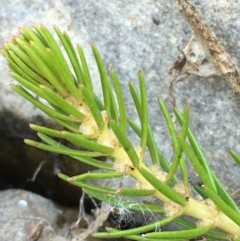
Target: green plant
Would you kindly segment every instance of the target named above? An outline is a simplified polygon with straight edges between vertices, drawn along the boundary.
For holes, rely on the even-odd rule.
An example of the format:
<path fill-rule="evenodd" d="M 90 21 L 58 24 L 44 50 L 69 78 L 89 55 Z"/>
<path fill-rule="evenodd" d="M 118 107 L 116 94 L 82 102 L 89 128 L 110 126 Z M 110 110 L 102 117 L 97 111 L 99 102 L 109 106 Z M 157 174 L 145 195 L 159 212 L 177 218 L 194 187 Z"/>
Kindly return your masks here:
<path fill-rule="evenodd" d="M 103 102 L 95 95 L 90 74 L 83 50 L 79 44 L 76 52 L 69 37 L 55 26 L 56 32 L 67 54 L 69 63 L 51 34 L 45 26 L 34 26 L 34 29 L 26 28 L 20 28 L 21 37 L 14 37 L 11 43 L 6 43 L 1 51 L 9 63 L 12 77 L 22 85 L 10 85 L 14 90 L 67 129 L 60 131 L 32 124 L 30 126 L 33 130 L 37 131 L 40 138 L 44 143 L 26 139 L 25 143 L 41 149 L 70 156 L 77 160 L 88 164 L 101 170 L 101 172 L 89 172 L 78 176 L 70 177 L 60 173 L 59 177 L 66 181 L 84 189 L 85 193 L 99 200 L 113 204 L 113 200 L 118 196 L 125 198 L 123 204 L 126 209 L 134 211 L 143 211 L 155 213 L 162 217 L 156 222 L 126 230 L 107 228 L 107 232 L 96 233 L 92 235 L 100 238 L 111 238 L 124 237 L 134 240 L 187 240 L 203 236 L 210 240 L 240 240 L 240 210 L 232 198 L 210 168 L 189 126 L 189 109 L 186 105 L 182 114 L 175 108 L 174 113 L 181 127 L 181 131 L 179 135 L 163 101 L 159 100 L 159 106 L 167 124 L 175 153 L 173 160 L 169 163 L 163 156 L 160 149 L 156 145 L 153 133 L 149 123 L 146 85 L 143 73 L 138 72 L 139 90 L 130 81 L 129 88 L 140 122 L 140 126 L 127 117 L 122 89 L 117 75 L 114 69 L 110 71 L 110 79 L 96 46 L 92 45 L 93 52 L 98 68 L 102 86 Z M 136 180 L 136 187 L 120 187 L 116 190 L 88 182 L 87 179 L 101 179 L 120 178 L 127 175 Z M 194 188 L 203 197 L 200 201 L 191 194 L 187 167 L 185 161 L 186 156 L 190 161 L 203 184 Z M 63 138 L 76 145 L 86 148 L 88 151 L 75 150 L 61 144 L 52 138 Z M 131 128 L 141 140 L 139 147 L 134 147 L 127 135 L 127 128 Z M 163 231 L 155 230 L 156 227 L 161 227 L 172 222 L 177 224 L 183 228 L 178 231 Z M 154 203 L 143 201 L 135 205 L 130 201 L 132 197 L 143 197 L 146 201 L 148 197 L 154 197 L 159 201 Z M 152 163 L 147 165 L 143 158 L 147 149 L 150 154 Z M 108 157 L 108 162 L 100 161 L 95 158 L 101 156 Z M 231 151 L 231 155 L 239 163 L 240 157 L 235 153 Z M 190 220 L 187 216 L 195 218 Z M 41 98 L 36 98 L 33 93 Z"/>

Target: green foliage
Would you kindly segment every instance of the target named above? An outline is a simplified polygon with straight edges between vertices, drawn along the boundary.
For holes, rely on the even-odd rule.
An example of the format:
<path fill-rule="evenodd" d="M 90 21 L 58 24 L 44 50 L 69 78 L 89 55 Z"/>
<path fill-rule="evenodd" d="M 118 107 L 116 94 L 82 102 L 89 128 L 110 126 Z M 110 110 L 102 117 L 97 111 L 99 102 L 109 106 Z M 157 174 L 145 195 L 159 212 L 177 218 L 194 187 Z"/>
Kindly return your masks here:
<path fill-rule="evenodd" d="M 240 210 L 232 198 L 210 168 L 196 139 L 189 127 L 189 107 L 185 107 L 183 113 L 175 109 L 174 113 L 182 130 L 179 134 L 164 101 L 159 100 L 159 106 L 167 124 L 175 154 L 173 160 L 169 162 L 165 159 L 157 145 L 149 122 L 148 107 L 145 78 L 142 72 L 138 72 L 139 86 L 139 91 L 133 83 L 129 82 L 129 89 L 140 121 L 140 125 L 131 120 L 131 116 L 127 118 L 123 92 L 116 72 L 112 69 L 108 75 L 102 59 L 95 45 L 92 45 L 92 49 L 100 75 L 103 97 L 103 102 L 95 95 L 88 65 L 82 48 L 78 44 L 76 52 L 68 35 L 62 32 L 55 26 L 55 30 L 66 52 L 67 59 L 47 28 L 43 26 L 34 26 L 34 29 L 26 28 L 20 29 L 21 37 L 14 37 L 11 43 L 6 43 L 1 51 L 9 63 L 10 73 L 21 85 L 10 85 L 14 90 L 36 106 L 65 128 L 64 132 L 31 124 L 30 127 L 37 132 L 42 142 L 24 140 L 28 144 L 47 151 L 63 154 L 102 170 L 99 172 L 92 172 L 72 177 L 60 173 L 58 177 L 85 190 L 86 194 L 115 206 L 113 199 L 120 197 L 126 198 L 123 203 L 124 208 L 134 211 L 143 211 L 157 214 L 162 217 L 155 222 L 127 230 L 120 230 L 107 228 L 106 232 L 97 233 L 92 235 L 101 238 L 113 238 L 124 237 L 134 240 L 187 240 L 199 237 L 204 237 L 208 240 L 240 240 Z M 110 188 L 90 183 L 86 180 L 121 178 L 128 175 L 135 179 L 137 187 L 124 186 L 118 189 Z M 187 157 L 204 185 L 195 187 L 196 191 L 202 196 L 201 200 L 196 199 L 190 190 L 190 185 L 188 177 L 188 169 L 185 161 Z M 140 139 L 139 147 L 135 147 L 129 139 L 126 131 L 130 127 Z M 80 147 L 85 147 L 87 151 L 72 149 L 58 142 L 53 138 L 62 138 Z M 178 231 L 161 231 L 155 228 L 160 227 L 173 222 L 183 228 Z M 141 202 L 134 206 L 131 200 L 132 197 L 144 197 L 144 199 L 155 197 L 155 202 Z M 150 153 L 152 164 L 147 165 L 144 159 L 146 150 Z M 230 151 L 231 156 L 239 163 L 240 158 L 235 152 Z M 102 155 L 112 161 L 106 162 L 97 160 Z M 186 216 L 192 217 L 191 222 Z"/>

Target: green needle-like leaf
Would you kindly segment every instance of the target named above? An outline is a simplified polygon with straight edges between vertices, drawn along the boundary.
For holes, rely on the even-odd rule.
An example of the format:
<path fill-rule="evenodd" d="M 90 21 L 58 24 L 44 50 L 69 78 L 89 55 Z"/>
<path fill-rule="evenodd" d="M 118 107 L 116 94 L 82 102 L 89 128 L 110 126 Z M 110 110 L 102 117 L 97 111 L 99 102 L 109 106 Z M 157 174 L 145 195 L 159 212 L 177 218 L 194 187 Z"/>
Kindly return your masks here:
<path fill-rule="evenodd" d="M 211 183 L 211 185 L 210 185 L 213 189 L 213 190 L 217 191 L 214 180 L 213 179 L 212 174 L 210 170 L 210 168 L 203 153 L 194 136 L 192 132 L 189 127 L 188 132 L 188 139 L 195 153 L 195 157 L 196 156 L 208 175 L 209 179 L 209 180 Z M 176 109 L 174 109 L 174 112 L 177 119 L 182 126 L 183 120 L 183 118 L 179 111 Z"/>
<path fill-rule="evenodd" d="M 29 79 L 23 78 L 18 74 L 14 72 L 10 72 L 11 76 L 15 79 L 26 88 L 39 96 L 44 99 L 45 99 L 45 95 L 41 89 L 30 81 L 27 80 Z"/>
<path fill-rule="evenodd" d="M 48 107 L 43 104 L 37 99 L 34 97 L 23 88 L 21 86 L 17 85 L 18 86 L 12 85 L 10 85 L 12 89 L 16 91 L 16 92 L 22 96 L 30 102 L 32 103 L 41 110 L 48 115 L 52 117 L 56 117 L 62 120 L 64 120 L 68 122 L 75 122 L 79 121 L 74 118 L 60 113 Z"/>
<path fill-rule="evenodd" d="M 126 132 L 127 124 L 126 109 L 124 100 L 123 93 L 120 83 L 120 82 L 116 73 L 114 70 L 110 70 L 111 79 L 112 79 L 116 95 L 118 103 L 118 109 L 120 121 L 121 128 L 122 128 L 124 132 Z"/>
<path fill-rule="evenodd" d="M 182 150 L 183 152 L 182 146 L 178 143 L 175 150 L 176 150 L 175 156 L 173 162 L 169 171 L 167 179 L 168 181 L 172 179 L 173 175 L 175 174 L 180 162 L 183 178 L 185 184 L 188 185 L 188 177 L 186 168 L 185 163 L 182 157 Z M 187 135 L 189 122 L 189 109 L 190 108 L 186 107 L 184 109 L 184 115 L 183 119 L 182 130 L 180 135 L 180 139 L 185 140 Z M 163 102 L 162 101 L 160 105 L 162 106 Z M 168 118 L 168 114 L 166 114 L 167 119 Z M 172 123 L 169 125 L 173 126 Z M 164 109 L 163 106 L 162 109 Z M 180 161 L 180 159 L 181 160 L 181 164 Z M 168 122 L 169 124 L 169 121 Z"/>
<path fill-rule="evenodd" d="M 239 213 L 240 213 L 240 210 L 238 206 L 229 193 L 224 186 L 219 180 L 213 172 L 212 171 L 212 175 L 214 179 L 218 194 L 220 195 L 222 200 L 232 208 Z"/>
<path fill-rule="evenodd" d="M 136 89 L 136 88 L 132 82 L 129 82 L 129 88 L 132 98 L 134 102 L 135 107 L 137 111 L 139 118 L 140 120 L 141 118 L 141 102 L 140 97 Z"/>
<path fill-rule="evenodd" d="M 69 181 L 79 181 L 87 179 L 103 179 L 118 178 L 123 176 L 123 173 L 121 172 L 97 172 L 99 173 L 87 172 L 89 173 L 80 174 L 82 175 L 74 176 L 69 178 Z"/>
<path fill-rule="evenodd" d="M 119 123 L 119 116 L 116 100 L 115 95 L 113 91 L 113 88 L 110 87 L 110 83 L 108 81 L 109 85 L 109 89 L 110 101 L 110 107 L 111 119 L 117 122 L 119 124 L 117 125 L 121 125 Z"/>
<path fill-rule="evenodd" d="M 5 44 L 8 51 L 6 51 L 9 56 L 8 60 L 10 65 L 10 68 L 15 71 L 12 71 L 17 73 L 24 78 L 27 78 L 27 80 L 33 83 L 36 83 L 45 85 L 51 88 L 51 84 L 41 75 L 41 73 L 38 68 L 34 64 L 30 58 L 20 47 L 15 45 L 16 44 L 9 43 Z M 13 57 L 10 53 L 11 51 L 17 57 Z"/>
<path fill-rule="evenodd" d="M 165 212 L 163 207 L 159 205 L 152 203 L 144 201 L 144 204 L 141 206 L 144 207 L 144 211 L 151 212 L 157 214 L 163 215 Z M 143 206 L 145 205 L 146 207 Z"/>
<path fill-rule="evenodd" d="M 39 47 L 43 48 L 47 47 L 46 46 L 42 40 L 36 33 L 29 28 L 27 27 L 22 27 L 24 28 L 20 28 L 19 31 L 26 41 L 27 40 L 28 42 L 32 41 L 36 43 Z"/>
<path fill-rule="evenodd" d="M 9 59 L 9 64 L 10 62 L 11 67 L 13 67 L 15 71 L 21 75 L 23 77 L 29 79 L 27 80 L 36 85 L 37 85 L 40 83 L 41 83 L 49 87 L 50 87 L 49 83 L 43 78 L 30 68 L 29 68 L 27 64 L 25 64 L 22 60 L 17 57 L 13 51 L 10 50 L 8 51 L 12 59 Z"/>
<path fill-rule="evenodd" d="M 107 73 L 102 59 L 100 55 L 96 46 L 94 45 L 92 45 L 92 50 L 95 57 L 95 58 L 98 68 L 100 74 L 102 87 L 102 91 L 104 99 L 104 105 L 106 110 L 108 114 L 108 116 L 112 116 L 110 114 L 111 103 L 110 102 L 110 94 L 109 83 Z"/>
<path fill-rule="evenodd" d="M 69 130 L 70 131 L 74 132 L 75 133 L 80 133 L 78 134 L 82 133 L 79 131 L 79 122 L 78 124 L 76 120 L 76 124 L 75 122 L 66 121 L 56 117 L 57 116 L 52 115 L 54 116 L 50 116 L 51 118 L 62 126 Z"/>
<path fill-rule="evenodd" d="M 198 174 L 204 184 L 209 187 L 213 190 L 215 190 L 213 186 L 210 178 L 208 174 L 199 162 L 195 154 L 188 144 L 183 140 L 180 137 L 179 142 L 180 144 L 187 155 L 193 166 L 194 166 L 195 170 Z"/>
<path fill-rule="evenodd" d="M 176 152 L 178 144 L 177 135 L 176 129 L 173 124 L 172 119 L 168 110 L 164 102 L 162 101 L 164 100 L 159 100 L 158 103 L 159 101 L 159 106 L 161 110 L 162 114 L 163 113 L 165 120 L 167 124 L 168 129 L 173 143 L 173 147 Z"/>
<path fill-rule="evenodd" d="M 126 237 L 130 235 L 138 234 L 147 232 L 153 230 L 155 230 L 156 227 L 161 227 L 169 223 L 175 218 L 177 218 L 174 216 L 172 217 L 170 217 L 163 219 L 160 221 L 149 224 L 136 228 L 126 230 L 122 230 L 120 231 L 112 228 L 108 228 L 107 231 L 109 232 L 101 232 L 93 234 L 94 237 L 101 238 L 113 238 Z"/>
<path fill-rule="evenodd" d="M 100 169 L 113 171 L 114 169 L 112 165 L 108 163 L 101 161 L 98 160 L 90 157 L 80 156 L 82 157 L 74 156 L 75 155 L 71 156 L 73 158 L 81 162 L 81 163 L 85 163 L 86 164 Z"/>
<path fill-rule="evenodd" d="M 83 86 L 81 89 L 81 91 L 85 101 L 86 101 L 87 105 L 89 108 L 96 123 L 99 129 L 102 130 L 105 126 L 105 124 L 100 110 L 95 100 L 93 93 L 87 89 L 87 88 Z"/>
<path fill-rule="evenodd" d="M 96 143 L 98 142 L 91 141 L 87 139 L 83 136 L 78 134 L 73 134 L 69 132 L 65 131 L 62 131 L 61 133 L 62 137 L 71 142 L 79 146 L 81 146 L 85 148 L 93 151 L 107 154 L 111 154 L 113 152 L 113 148 Z"/>
<path fill-rule="evenodd" d="M 141 109 L 141 114 L 140 118 L 141 124 L 141 141 L 142 155 L 144 154 L 147 142 L 148 132 L 149 125 L 148 122 L 148 106 L 146 88 L 146 84 L 144 76 L 141 70 L 138 74 L 139 80 L 140 89 Z"/>
<path fill-rule="evenodd" d="M 53 37 L 52 35 L 47 28 L 43 26 L 39 27 L 35 25 L 34 27 L 35 29 L 42 37 L 47 42 L 50 47 L 50 48 L 55 56 L 54 62 L 58 67 L 59 71 L 61 71 L 61 78 L 62 80 L 65 84 L 72 95 L 73 95 L 78 101 L 80 97 L 78 89 L 75 84 L 74 78 L 63 55 L 63 54 L 60 49 Z"/>
<path fill-rule="evenodd" d="M 157 241 L 158 239 L 147 238 L 142 236 L 143 235 L 130 235 L 125 237 L 128 238 L 126 239 L 141 241 Z M 186 241 L 186 239 L 171 239 L 171 241 L 182 241 Z M 169 239 L 161 239 L 161 241 L 170 241 Z"/>
<path fill-rule="evenodd" d="M 240 157 L 237 153 L 232 150 L 229 150 L 229 152 L 233 159 L 240 165 Z"/>
<path fill-rule="evenodd" d="M 220 240 L 229 240 L 229 238 L 226 233 L 222 232 L 219 230 L 212 230 L 214 229 L 210 230 L 205 234 L 203 235 L 206 237 L 211 238 L 215 241 Z M 195 222 L 185 219 L 181 217 L 179 217 L 175 219 L 174 218 L 173 222 L 187 229 L 193 229 L 197 227 Z M 208 238 L 207 240 L 209 240 Z"/>
<path fill-rule="evenodd" d="M 65 100 L 60 96 L 57 94 L 52 90 L 45 86 L 41 85 L 40 84 L 39 88 L 43 91 L 45 99 L 50 103 L 59 107 L 65 111 L 66 111 L 70 114 L 74 116 L 80 120 L 81 120 L 84 118 L 84 114 L 79 111 L 71 104 Z"/>
<path fill-rule="evenodd" d="M 84 53 L 81 46 L 79 45 L 77 45 L 77 48 L 78 52 L 81 62 L 83 74 L 83 78 L 84 86 L 87 86 L 85 87 L 93 92 L 93 87 L 91 78 L 90 74 Z"/>
<path fill-rule="evenodd" d="M 133 145 L 129 139 L 127 138 L 126 133 L 124 133 L 120 126 L 119 127 L 115 121 L 111 121 L 109 124 L 112 129 L 118 140 L 121 144 L 123 148 L 126 152 L 127 154 L 134 166 L 138 166 L 140 162 L 139 158 L 135 150 Z"/>
<path fill-rule="evenodd" d="M 174 202 L 178 203 L 180 205 L 184 206 L 186 202 L 186 201 L 182 195 L 181 195 L 171 188 L 166 184 L 165 184 L 159 180 L 148 170 L 146 170 L 146 168 L 140 166 L 139 169 L 139 171 L 146 180 L 157 190 L 168 198 Z"/>
<path fill-rule="evenodd" d="M 205 199 L 209 198 L 205 192 L 199 185 L 195 185 L 194 188 L 198 193 L 200 195 L 201 195 L 202 198 Z"/>
<path fill-rule="evenodd" d="M 23 39 L 17 38 L 16 37 L 16 42 L 20 45 L 29 56 L 33 62 L 42 74 L 42 76 L 50 82 L 54 88 L 56 88 L 58 92 L 62 94 L 64 96 L 66 96 L 68 93 L 66 89 L 62 84 L 49 66 L 45 63 L 43 59 L 41 59 L 39 55 L 33 50 L 31 46 L 35 46 L 34 45 L 33 41 L 32 44 L 31 45 L 27 43 L 22 40 Z"/>
<path fill-rule="evenodd" d="M 74 185 L 85 189 L 87 190 L 88 188 L 89 190 L 99 192 L 106 195 L 110 194 L 111 195 L 115 194 L 115 190 L 114 189 L 106 188 L 95 185 L 88 183 L 80 181 L 75 181 L 71 180 L 71 178 L 64 174 L 60 173 L 57 175 L 62 179 L 68 182 L 70 182 Z"/>
<path fill-rule="evenodd" d="M 188 230 L 174 231 L 166 231 L 162 232 L 146 233 L 144 236 L 144 237 L 149 238 L 154 238 L 160 240 L 163 238 L 168 238 L 169 240 L 173 239 L 177 239 L 181 238 L 186 239 L 190 239 L 199 237 L 203 235 L 209 230 L 212 228 L 212 225 L 208 225 L 208 226 L 201 227 L 193 229 Z"/>
<path fill-rule="evenodd" d="M 62 147 L 51 146 L 34 141 L 27 139 L 25 139 L 24 142 L 29 145 L 36 147 L 43 150 L 50 151 L 50 152 L 62 154 L 70 156 L 85 157 L 83 156 L 90 157 L 97 157 L 104 156 L 104 154 L 93 152 L 83 151 L 67 149 L 63 149 Z"/>
<path fill-rule="evenodd" d="M 80 155 L 81 151 L 75 151 L 80 153 L 71 153 L 72 149 L 69 148 L 65 146 L 45 135 L 41 133 L 38 133 L 38 136 L 45 142 L 51 146 L 62 150 L 65 153 L 62 153 L 70 156 L 75 159 L 94 167 L 101 169 L 107 170 L 111 170 L 112 172 L 113 168 L 112 165 L 109 164 L 102 161 L 88 157 L 96 155 L 93 152 L 91 156 L 91 153 L 91 152 L 87 152 L 85 150 L 86 153 L 87 155 Z M 99 153 L 96 153 L 98 157 Z M 88 153 L 90 154 L 90 155 L 87 154 Z M 59 153 L 58 151 L 57 153 Z"/>
<path fill-rule="evenodd" d="M 75 134 L 65 131 L 59 131 L 44 127 L 31 124 L 30 127 L 34 130 L 45 134 L 59 138 L 63 138 L 81 147 L 97 152 L 107 154 L 111 154 L 113 151 L 113 149 L 109 147 L 99 144 L 96 142 L 89 140 L 85 137 L 84 136 L 79 134 Z"/>
<path fill-rule="evenodd" d="M 152 162 L 153 164 L 161 166 L 165 171 L 169 171 L 169 164 L 162 154 L 162 153 L 157 147 L 155 139 L 151 128 L 149 124 L 148 133 L 147 142 L 147 146 L 151 156 Z"/>
<path fill-rule="evenodd" d="M 149 196 L 154 194 L 155 192 L 155 191 L 153 188 L 152 190 L 148 189 L 144 189 L 128 188 L 122 188 L 118 189 L 116 193 L 123 196 L 131 196 L 135 197 L 140 196 Z"/>
<path fill-rule="evenodd" d="M 212 188 L 216 191 L 227 204 L 235 210 L 240 213 L 239 207 L 236 204 L 232 198 L 229 194 L 226 189 L 211 170 L 201 149 L 197 142 L 195 137 L 191 130 L 189 128 L 188 133 L 188 138 L 191 145 L 199 162 L 201 163 L 209 177 L 209 180 L 211 183 Z M 180 124 L 182 124 L 182 117 L 180 113 L 176 108 L 174 111 L 174 112 Z"/>
<path fill-rule="evenodd" d="M 70 38 L 69 37 L 64 31 L 63 35 L 60 30 L 55 26 L 54 28 L 66 51 L 70 60 L 77 78 L 78 82 L 78 83 L 82 84 L 84 83 L 83 79 L 83 75 L 82 68 L 81 66 L 75 50 L 74 49 L 73 45 Z"/>

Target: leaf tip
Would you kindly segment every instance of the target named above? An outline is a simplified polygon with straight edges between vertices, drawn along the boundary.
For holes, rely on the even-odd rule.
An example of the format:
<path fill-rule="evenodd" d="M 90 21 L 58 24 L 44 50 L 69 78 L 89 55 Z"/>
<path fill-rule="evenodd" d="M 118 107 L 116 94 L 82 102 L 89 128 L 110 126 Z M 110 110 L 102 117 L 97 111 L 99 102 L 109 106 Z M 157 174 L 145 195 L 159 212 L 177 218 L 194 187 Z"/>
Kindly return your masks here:
<path fill-rule="evenodd" d="M 29 123 L 29 127 L 32 129 L 33 129 L 35 125 L 31 123 Z"/>

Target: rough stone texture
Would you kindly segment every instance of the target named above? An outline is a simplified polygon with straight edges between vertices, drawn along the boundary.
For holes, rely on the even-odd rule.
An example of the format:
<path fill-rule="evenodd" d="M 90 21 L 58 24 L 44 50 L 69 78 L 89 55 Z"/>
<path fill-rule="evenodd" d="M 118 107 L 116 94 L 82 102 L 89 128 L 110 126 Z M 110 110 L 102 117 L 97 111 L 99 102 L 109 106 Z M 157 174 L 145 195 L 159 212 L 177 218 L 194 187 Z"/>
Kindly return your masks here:
<path fill-rule="evenodd" d="M 99 240 L 88 235 L 93 233 L 91 231 L 95 232 L 104 224 L 106 224 L 106 214 L 104 220 L 97 225 L 95 229 L 87 229 L 88 225 L 84 219 L 81 219 L 77 227 L 69 230 L 78 219 L 78 209 L 69 208 L 60 206 L 47 199 L 33 193 L 22 190 L 13 189 L 11 190 L 0 191 L 0 235 L 1 241 L 24 241 L 28 240 L 33 241 L 68 241 L 72 240 L 79 241 L 95 241 Z M 85 214 L 85 216 L 88 220 L 90 227 L 95 221 L 94 215 Z M 126 239 L 114 239 L 114 241 L 123 241 Z M 80 237 L 86 233 L 87 232 L 84 239 Z M 42 231 L 38 234 L 37 230 L 41 230 Z"/>
<path fill-rule="evenodd" d="M 44 223 L 44 227 L 40 236 L 38 240 L 54 240 L 53 237 L 57 235 L 56 230 L 60 228 L 57 222 L 60 218 L 63 212 L 62 210 L 57 207 L 50 201 L 42 197 L 25 191 L 19 190 L 8 190 L 6 191 L 0 192 L 0 236 L 2 241 L 10 241 L 8 240 L 19 241 L 28 240 L 28 237 L 31 232 L 32 228 L 36 224 L 41 221 Z M 66 240 L 59 236 L 59 241 Z"/>
<path fill-rule="evenodd" d="M 173 1 L 158 0 L 122 1 L 109 1 L 105 0 L 97 1 L 49 0 L 37 1 L 15 0 L 7 4 L 0 2 L 0 45 L 9 40 L 13 34 L 17 34 L 17 26 L 45 23 L 50 28 L 54 25 L 58 25 L 62 30 L 66 30 L 72 38 L 74 43 L 79 43 L 83 46 L 92 70 L 92 76 L 95 81 L 96 92 L 99 92 L 99 86 L 98 77 L 89 45 L 93 42 L 97 45 L 108 68 L 112 67 L 117 70 L 126 94 L 126 99 L 129 99 L 127 86 L 129 79 L 137 84 L 137 73 L 140 68 L 146 75 L 148 90 L 151 121 L 158 143 L 167 158 L 171 158 L 173 154 L 167 131 L 156 101 L 158 97 L 165 99 L 170 107 L 168 91 L 169 80 L 168 71 L 178 55 L 177 45 L 183 48 L 191 37 L 192 32 L 183 18 L 178 12 Z M 177 99 L 177 105 L 180 109 L 186 104 L 190 106 L 191 112 L 191 126 L 197 137 L 211 165 L 217 174 L 231 190 L 239 188 L 239 168 L 231 159 L 227 152 L 230 147 L 240 153 L 239 138 L 240 130 L 239 125 L 240 103 L 224 79 L 217 77 L 206 78 L 190 77 L 182 82 L 175 85 L 175 95 Z M 239 20 L 240 0 L 231 0 L 193 1 L 202 12 L 216 33 L 222 43 L 240 67 L 240 25 Z M 11 91 L 7 84 L 14 81 L 9 77 L 7 67 L 4 60 L 0 57 L 0 66 L 1 76 L 0 87 L 1 95 L 0 108 L 10 109 L 24 118 L 30 118 L 40 113 L 28 103 Z M 127 107 L 131 118 L 136 119 L 132 101 L 128 101 Z"/>

